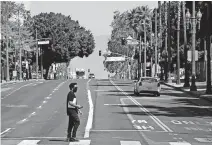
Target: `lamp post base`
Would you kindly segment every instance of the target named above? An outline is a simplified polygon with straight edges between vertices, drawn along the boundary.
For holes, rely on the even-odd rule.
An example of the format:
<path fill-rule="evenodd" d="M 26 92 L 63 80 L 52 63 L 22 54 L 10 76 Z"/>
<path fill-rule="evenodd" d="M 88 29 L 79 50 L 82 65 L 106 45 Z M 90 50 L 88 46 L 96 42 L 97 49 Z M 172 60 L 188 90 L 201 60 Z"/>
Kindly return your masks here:
<path fill-rule="evenodd" d="M 195 76 L 193 74 L 191 82 L 190 91 L 197 91 L 197 87 L 195 83 Z"/>

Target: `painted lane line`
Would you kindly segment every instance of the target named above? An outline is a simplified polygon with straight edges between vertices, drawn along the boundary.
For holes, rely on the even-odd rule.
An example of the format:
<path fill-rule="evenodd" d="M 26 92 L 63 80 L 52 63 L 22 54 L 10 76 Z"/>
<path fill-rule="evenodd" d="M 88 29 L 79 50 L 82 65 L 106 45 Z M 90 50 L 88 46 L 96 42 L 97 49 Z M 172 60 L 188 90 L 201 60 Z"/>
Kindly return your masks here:
<path fill-rule="evenodd" d="M 27 118 L 24 119 L 16 123 L 17 124 L 21 124 L 27 121 L 28 121 Z"/>
<path fill-rule="evenodd" d="M 44 99 L 51 99 L 51 97 L 47 97 Z"/>
<path fill-rule="evenodd" d="M 24 140 L 22 141 L 17 145 L 37 145 L 40 140 Z"/>
<path fill-rule="evenodd" d="M 79 140 L 79 142 L 70 142 L 69 145 L 90 145 L 91 140 Z"/>
<path fill-rule="evenodd" d="M 49 94 L 50 97 L 52 94 Z"/>
<path fill-rule="evenodd" d="M 184 142 L 169 142 L 170 145 L 192 145 L 190 143 Z"/>
<path fill-rule="evenodd" d="M 157 124 L 162 128 L 165 129 L 163 128 L 167 128 L 164 130 L 170 131 L 168 132 L 173 132 L 170 128 L 163 123 L 155 116 L 151 113 L 138 102 L 133 98 L 123 91 L 122 89 L 117 86 L 116 89 L 118 87 L 119 89 L 117 90 L 121 90 L 121 92 L 125 94 L 127 97 L 131 98 L 132 101 L 140 107 L 140 109 L 148 115 L 151 117 L 149 118 L 152 118 L 155 122 Z"/>
<path fill-rule="evenodd" d="M 1 104 L 2 107 L 6 107 L 17 108 L 27 108 L 29 106 L 27 105 L 19 105 L 5 104 Z"/>
<path fill-rule="evenodd" d="M 47 103 L 47 101 L 43 101 L 43 104 Z"/>
<path fill-rule="evenodd" d="M 122 89 L 115 85 L 115 83 L 111 80 L 110 80 L 113 85 L 123 94 L 127 96 L 130 100 L 136 104 L 140 109 L 141 110 L 147 114 L 153 121 L 165 131 L 168 132 L 173 132 L 170 128 L 163 123 L 155 116 L 145 108 L 137 101 L 122 90 Z"/>
<path fill-rule="evenodd" d="M 149 115 L 142 107 L 141 109 L 141 105 L 140 105 L 136 102 L 132 99 L 134 98 L 131 98 L 132 97 L 125 94 L 127 93 L 124 92 L 112 82 L 111 82 L 118 90 L 124 94 L 129 98 L 130 98 L 131 101 L 136 104 L 139 108 L 141 110 L 145 113 L 159 126 L 166 132 L 168 132 L 167 129 L 166 129 L 152 117 L 150 113 Z M 127 114 L 131 121 L 133 120 L 132 116 L 131 116 Z M 124 103 L 122 100 L 120 101 L 123 103 Z M 125 108 L 124 106 L 125 110 L 129 111 Z"/>
<path fill-rule="evenodd" d="M 120 144 L 123 145 L 141 145 L 140 141 L 120 141 Z"/>
<path fill-rule="evenodd" d="M 0 136 L 1 135 L 2 135 L 11 130 L 13 128 L 7 128 L 5 131 L 1 132 Z"/>
<path fill-rule="evenodd" d="M 29 117 L 29 118 L 37 114 L 35 113 L 37 112 L 34 112 L 30 114 Z"/>
<path fill-rule="evenodd" d="M 37 106 L 37 109 L 41 109 L 42 107 L 43 106 L 39 106 L 38 108 Z"/>
<path fill-rule="evenodd" d="M 29 84 L 24 85 L 20 87 L 17 89 L 16 89 L 10 93 L 6 95 L 6 96 L 1 98 L 1 99 L 5 99 L 7 97 L 11 95 L 15 92 L 19 90 L 24 87 L 31 85 L 33 83 L 29 83 Z"/>
<path fill-rule="evenodd" d="M 88 95 L 87 93 L 89 106 L 89 111 L 87 123 L 85 130 L 84 138 L 88 138 L 89 137 L 90 129 L 92 128 L 93 118 L 93 113 L 94 109 L 93 111 L 94 107 L 93 109 L 93 104 L 91 96 L 91 93 L 89 89 L 89 82 L 92 80 L 88 80 L 87 85 L 87 91 Z"/>

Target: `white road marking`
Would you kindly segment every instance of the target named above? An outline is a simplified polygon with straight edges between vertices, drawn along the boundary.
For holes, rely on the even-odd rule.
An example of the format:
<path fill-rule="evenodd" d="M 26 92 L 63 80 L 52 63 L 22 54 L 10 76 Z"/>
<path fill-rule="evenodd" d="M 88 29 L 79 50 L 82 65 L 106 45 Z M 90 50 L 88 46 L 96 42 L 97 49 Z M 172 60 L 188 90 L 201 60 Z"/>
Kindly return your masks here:
<path fill-rule="evenodd" d="M 41 107 L 43 106 L 40 106 L 36 108 L 40 109 L 43 108 Z"/>
<path fill-rule="evenodd" d="M 29 117 L 33 116 L 37 113 L 35 112 L 34 112 L 30 114 Z"/>
<path fill-rule="evenodd" d="M 28 121 L 27 118 L 24 119 L 16 123 L 17 124 L 21 124 L 27 121 Z"/>
<path fill-rule="evenodd" d="M 9 131 L 10 129 L 11 131 L 11 128 L 7 128 L 5 131 L 1 132 L 0 136 L 1 135 L 2 135 Z"/>
<path fill-rule="evenodd" d="M 51 99 L 51 97 L 46 97 L 46 99 Z"/>
<path fill-rule="evenodd" d="M 70 142 L 69 145 L 90 145 L 90 142 L 92 141 L 88 140 L 81 140 L 78 142 Z"/>
<path fill-rule="evenodd" d="M 88 97 L 89 107 L 89 111 L 87 123 L 85 130 L 84 138 L 88 138 L 89 137 L 90 129 L 92 128 L 93 118 L 93 104 L 91 96 L 91 93 L 89 89 L 89 82 L 91 81 L 90 79 L 87 83 L 87 87 Z"/>
<path fill-rule="evenodd" d="M 120 88 L 117 86 L 115 84 L 112 80 L 110 80 L 113 85 L 122 93 L 128 97 L 133 103 L 137 105 L 140 109 L 141 110 L 147 114 L 153 121 L 165 131 L 168 132 L 173 132 L 170 128 L 163 123 L 155 116 L 140 104 L 140 103 L 130 96 Z"/>
<path fill-rule="evenodd" d="M 47 101 L 43 101 L 44 104 L 48 102 Z"/>
<path fill-rule="evenodd" d="M 40 140 L 24 140 L 22 141 L 17 145 L 37 145 Z"/>
<path fill-rule="evenodd" d="M 212 142 L 212 138 L 193 138 L 196 140 L 200 142 L 206 142 L 204 143 L 208 142 Z"/>
<path fill-rule="evenodd" d="M 141 145 L 140 141 L 120 141 L 120 144 L 123 145 Z"/>
<path fill-rule="evenodd" d="M 4 99 L 12 94 L 17 91 L 24 87 L 31 85 L 33 83 L 29 83 L 29 84 L 24 85 L 13 91 L 5 96 L 6 97 L 4 97 L 0 99 Z"/>
<path fill-rule="evenodd" d="M 192 145 L 190 143 L 184 142 L 169 142 L 170 145 Z"/>
<path fill-rule="evenodd" d="M 17 108 L 25 108 L 29 106 L 27 105 L 19 105 L 5 104 L 1 104 L 2 107 L 6 107 Z"/>
<path fill-rule="evenodd" d="M 153 132 L 150 130 L 136 129 L 122 130 L 118 129 L 120 130 L 89 130 L 92 132 L 140 132 L 138 131 L 145 132 L 149 131 Z M 152 131 L 155 132 L 165 132 L 163 131 Z"/>
<path fill-rule="evenodd" d="M 125 104 L 103 104 L 106 106 L 123 106 Z"/>

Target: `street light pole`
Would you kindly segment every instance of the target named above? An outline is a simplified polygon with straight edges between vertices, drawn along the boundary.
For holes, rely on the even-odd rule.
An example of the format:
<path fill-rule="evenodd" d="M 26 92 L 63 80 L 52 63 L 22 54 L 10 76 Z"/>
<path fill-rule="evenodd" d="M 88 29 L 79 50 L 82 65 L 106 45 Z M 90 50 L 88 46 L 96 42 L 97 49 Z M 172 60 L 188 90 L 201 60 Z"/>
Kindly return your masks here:
<path fill-rule="evenodd" d="M 36 78 L 38 81 L 38 67 L 39 69 L 38 62 L 38 48 L 37 35 L 37 27 L 36 30 Z"/>
<path fill-rule="evenodd" d="M 155 12 L 155 77 L 157 77 L 157 9 Z"/>
<path fill-rule="evenodd" d="M 192 19 L 191 17 L 192 21 L 192 79 L 190 89 L 190 91 L 197 91 L 197 88 L 195 82 L 196 81 L 195 78 L 196 80 L 195 76 L 196 78 L 195 65 L 195 48 L 196 34 L 196 30 L 195 15 L 195 1 L 193 1 L 192 4 Z"/>
<path fill-rule="evenodd" d="M 177 82 L 175 83 L 180 84 L 180 52 L 179 48 L 180 38 L 180 16 L 181 8 L 180 10 L 181 3 L 182 2 L 178 1 L 178 13 L 177 28 Z"/>
<path fill-rule="evenodd" d="M 186 22 L 185 7 L 185 3 L 186 2 L 182 1 L 182 6 L 183 18 L 183 22 L 184 36 L 184 51 L 185 65 L 184 63 L 185 72 L 184 87 L 190 87 L 189 78 L 188 66 L 187 59 L 187 50 L 188 52 L 187 47 L 187 33 Z"/>
<path fill-rule="evenodd" d="M 20 73 L 19 78 L 21 81 L 22 79 L 22 53 L 21 55 L 22 51 L 21 47 L 20 44 L 21 46 L 20 41 L 20 23 L 19 12 L 19 8 L 18 11 L 18 24 L 19 32 L 18 41 L 19 45 L 19 49 L 20 53 L 19 51 L 20 55 L 19 53 L 20 66 L 20 70 L 19 75 Z"/>
<path fill-rule="evenodd" d="M 171 66 L 171 30 L 170 15 L 170 9 L 171 5 L 169 0 L 168 9 L 168 14 L 167 12 L 168 16 L 168 70 L 167 68 L 168 72 L 168 83 L 172 82 L 171 79 L 171 70 L 170 72 Z"/>
<path fill-rule="evenodd" d="M 168 63 L 167 62 L 168 58 L 167 60 L 167 53 L 168 55 L 167 50 L 167 37 L 168 39 L 167 34 L 167 5 L 166 1 L 164 1 L 164 5 L 165 9 L 164 7 L 165 11 L 165 66 L 164 70 L 165 76 L 165 81 L 169 80 L 168 79 L 168 70 L 167 67 L 168 69 L 167 65 Z"/>
<path fill-rule="evenodd" d="M 150 49 L 153 50 L 152 45 L 152 19 L 150 22 Z M 150 64 L 151 68 L 150 66 L 151 73 L 151 77 L 153 77 L 152 73 L 153 75 L 152 70 L 152 55 L 151 58 L 151 63 Z"/>
<path fill-rule="evenodd" d="M 9 81 L 10 80 L 9 75 L 9 56 L 8 52 L 9 54 L 8 49 L 9 49 L 8 46 L 8 18 L 9 8 L 9 4 L 7 4 L 7 8 L 6 19 L 6 70 L 7 74 L 6 77 L 6 81 Z"/>

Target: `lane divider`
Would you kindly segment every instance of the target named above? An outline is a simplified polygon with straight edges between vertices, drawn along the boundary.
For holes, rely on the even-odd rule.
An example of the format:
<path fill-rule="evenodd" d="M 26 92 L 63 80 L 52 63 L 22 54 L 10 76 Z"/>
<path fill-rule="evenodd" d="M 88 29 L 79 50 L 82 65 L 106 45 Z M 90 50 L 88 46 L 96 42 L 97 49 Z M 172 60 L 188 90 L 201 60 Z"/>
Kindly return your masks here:
<path fill-rule="evenodd" d="M 91 95 L 91 93 L 89 89 L 89 83 L 91 80 L 90 78 L 87 83 L 87 93 L 89 105 L 89 111 L 87 123 L 85 130 L 84 138 L 88 138 L 90 133 L 91 127 L 92 129 L 93 117 L 93 113 L 94 109 L 92 100 Z"/>
<path fill-rule="evenodd" d="M 120 87 L 116 86 L 116 85 L 111 79 L 110 81 L 116 88 L 118 90 L 123 94 L 128 97 L 131 101 L 137 105 L 140 109 L 141 110 L 145 113 L 159 126 L 166 132 L 173 132 L 172 130 L 161 121 L 155 116 L 145 108 L 136 100 L 128 94 L 121 89 Z"/>

